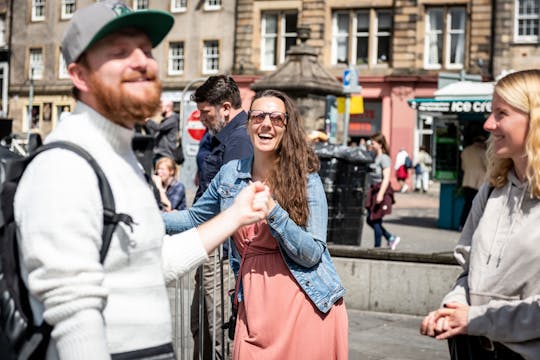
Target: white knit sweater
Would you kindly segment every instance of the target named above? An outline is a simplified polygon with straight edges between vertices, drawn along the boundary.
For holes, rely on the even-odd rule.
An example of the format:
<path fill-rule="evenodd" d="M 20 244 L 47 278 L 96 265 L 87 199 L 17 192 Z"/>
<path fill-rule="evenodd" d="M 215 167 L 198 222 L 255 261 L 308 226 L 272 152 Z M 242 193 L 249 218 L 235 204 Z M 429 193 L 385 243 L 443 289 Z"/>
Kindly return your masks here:
<path fill-rule="evenodd" d="M 171 341 L 171 317 L 161 264 L 161 250 L 164 226 L 154 199 L 131 148 L 133 131 L 114 124 L 84 104 L 79 102 L 73 114 L 60 123 L 46 141 L 69 140 L 83 147 L 93 155 L 104 171 L 113 191 L 117 212 L 129 214 L 135 222 L 132 233 L 129 227 L 122 223 L 117 226 L 104 266 L 99 263 L 102 227 L 102 205 L 96 177 L 91 167 L 79 156 L 67 150 L 55 149 L 39 155 L 27 168 L 15 198 L 15 212 L 21 246 L 23 274 L 29 274 L 27 279 L 31 293 L 35 296 L 33 304 L 40 322 L 41 313 L 54 328 L 48 358 L 75 359 L 107 359 L 110 354 L 157 346 Z M 182 252 L 171 255 L 181 255 L 183 260 L 175 259 L 177 263 L 194 266 L 207 257 L 197 236 L 183 237 Z"/>

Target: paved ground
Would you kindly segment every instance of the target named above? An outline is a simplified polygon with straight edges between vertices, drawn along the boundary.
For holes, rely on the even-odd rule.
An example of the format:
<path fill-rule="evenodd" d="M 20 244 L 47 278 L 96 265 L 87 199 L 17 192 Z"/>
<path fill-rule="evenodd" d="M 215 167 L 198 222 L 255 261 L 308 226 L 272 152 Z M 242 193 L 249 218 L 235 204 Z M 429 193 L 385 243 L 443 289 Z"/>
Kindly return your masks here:
<path fill-rule="evenodd" d="M 448 354 L 446 341 L 439 341 L 418 334 L 421 317 L 354 310 L 349 310 L 349 360 L 446 360 L 450 358 Z"/>
<path fill-rule="evenodd" d="M 349 309 L 349 360 L 418 360 L 449 359 L 446 343 L 419 335 L 419 328 L 422 318 L 408 315 L 368 312 Z M 439 186 L 436 182 L 427 194 L 411 192 L 403 194 L 395 193 L 396 203 L 393 209 L 393 213 L 384 220 L 385 227 L 392 233 L 401 237 L 401 241 L 396 251 L 401 252 L 431 253 L 448 252 L 452 251 L 459 238 L 459 232 L 451 230 L 445 230 L 437 227 L 439 200 Z M 365 223 L 362 233 L 361 248 L 373 248 L 373 230 Z"/>
<path fill-rule="evenodd" d="M 394 204 L 392 214 L 384 218 L 384 226 L 393 234 L 401 237 L 401 241 L 396 251 L 419 253 L 428 253 L 451 252 L 459 239 L 459 232 L 452 230 L 445 230 L 437 227 L 437 223 L 439 207 L 439 187 L 438 183 L 434 183 L 427 194 L 411 192 L 395 194 L 396 203 Z M 373 231 L 368 225 L 364 223 L 362 233 L 361 248 L 372 248 L 374 243 L 373 236 Z"/>

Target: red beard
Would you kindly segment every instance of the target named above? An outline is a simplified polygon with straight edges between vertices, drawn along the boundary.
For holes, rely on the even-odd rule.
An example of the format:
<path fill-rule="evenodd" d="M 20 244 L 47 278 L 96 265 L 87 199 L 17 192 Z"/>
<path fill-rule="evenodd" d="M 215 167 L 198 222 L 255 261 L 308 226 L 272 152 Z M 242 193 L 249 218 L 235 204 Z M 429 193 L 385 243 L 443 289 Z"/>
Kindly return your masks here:
<path fill-rule="evenodd" d="M 135 96 L 123 88 L 122 83 L 131 79 L 123 78 L 119 86 L 114 86 L 103 81 L 93 73 L 89 76 L 89 88 L 95 97 L 100 107 L 99 112 L 107 118 L 114 122 L 125 126 L 144 123 L 144 120 L 155 115 L 160 108 L 160 99 L 162 87 L 161 82 L 155 75 L 151 74 L 148 76 L 152 81 L 151 85 L 145 84 L 140 86 L 147 86 L 143 96 Z"/>

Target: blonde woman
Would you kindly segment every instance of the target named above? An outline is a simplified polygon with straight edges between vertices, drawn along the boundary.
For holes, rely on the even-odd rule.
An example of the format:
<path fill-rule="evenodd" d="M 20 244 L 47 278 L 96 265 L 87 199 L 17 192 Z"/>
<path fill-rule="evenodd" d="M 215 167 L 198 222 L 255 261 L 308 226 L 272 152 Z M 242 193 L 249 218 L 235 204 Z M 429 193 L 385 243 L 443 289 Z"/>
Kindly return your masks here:
<path fill-rule="evenodd" d="M 540 359 L 540 226 L 540 111 L 540 70 L 528 70 L 513 73 L 499 80 L 495 87 L 492 104 L 492 112 L 484 124 L 484 129 L 489 132 L 487 183 L 480 188 L 454 254 L 464 271 L 458 278 L 452 290 L 443 300 L 444 307 L 427 315 L 421 324 L 421 333 L 439 339 L 449 339 L 450 352 L 453 359 Z"/>

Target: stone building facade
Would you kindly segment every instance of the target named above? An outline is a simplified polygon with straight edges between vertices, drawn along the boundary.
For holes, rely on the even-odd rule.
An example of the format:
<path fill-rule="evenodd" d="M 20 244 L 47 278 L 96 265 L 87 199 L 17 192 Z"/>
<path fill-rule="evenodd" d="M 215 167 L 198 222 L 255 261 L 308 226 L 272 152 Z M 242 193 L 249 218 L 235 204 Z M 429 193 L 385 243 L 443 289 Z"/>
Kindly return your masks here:
<path fill-rule="evenodd" d="M 539 68 L 540 58 L 540 41 L 539 30 L 540 4 L 536 1 L 495 0 L 494 3 L 495 9 L 493 39 L 492 43 L 493 49 L 493 58 L 492 63 L 493 73 L 496 76 L 507 71 L 534 68 Z M 516 8 L 516 3 L 522 3 L 522 6 Z"/>
<path fill-rule="evenodd" d="M 137 8 L 147 7 L 171 12 L 176 20 L 173 30 L 155 50 L 154 55 L 159 62 L 165 97 L 178 101 L 183 89 L 195 87 L 198 81 L 214 73 L 230 73 L 239 82 L 246 107 L 252 93 L 251 84 L 276 70 L 285 60 L 287 51 L 297 43 L 298 28 L 306 25 L 311 31 L 307 43 L 315 52 L 324 69 L 341 81 L 344 70 L 352 63 L 358 70 L 365 110 L 363 114 L 352 116 L 349 131 L 351 138 L 365 137 L 376 131 L 383 131 L 392 145 L 392 156 L 402 147 L 412 153 L 424 140 L 428 125 L 419 123 L 415 112 L 407 106 L 407 100 L 416 97 L 431 97 L 436 89 L 439 72 L 463 72 L 480 75 L 486 80 L 492 79 L 503 71 L 530 67 L 540 56 L 538 33 L 538 8 L 516 7 L 516 4 L 536 3 L 524 0 L 234 0 L 205 0 L 197 2 L 182 0 L 127 0 L 128 5 Z M 2 108 L 13 121 L 13 132 L 23 132 L 29 127 L 46 134 L 54 127 L 62 112 L 73 109 L 70 83 L 62 63 L 59 45 L 71 12 L 95 0 L 55 1 L 0 1 L 0 34 L 4 34 L 4 42 L 0 41 L 0 79 L 9 75 L 9 91 L 5 80 L 0 87 Z M 33 114 L 28 118 L 31 88 Z M 35 71 L 30 79 L 31 67 Z"/>
<path fill-rule="evenodd" d="M 73 12 L 78 8 L 83 7 L 95 2 L 94 0 L 52 1 L 15 0 L 11 2 L 11 17 L 13 21 L 11 43 L 9 102 L 9 117 L 13 119 L 13 129 L 15 133 L 25 132 L 28 128 L 46 135 L 58 122 L 63 111 L 71 111 L 75 103 L 71 96 L 71 82 L 65 68 L 60 50 L 61 39 Z M 233 64 L 233 52 L 235 17 L 235 0 L 207 0 L 198 2 L 171 0 L 127 0 L 123 2 L 135 9 L 156 9 L 170 12 L 175 18 L 175 23 L 167 38 L 152 52 L 160 65 L 160 76 L 163 82 L 164 96 L 178 102 L 181 91 L 193 80 L 219 73 L 231 73 Z M 32 101 L 32 115 L 28 116 L 31 90 L 33 91 Z M 2 46 L 0 43 L 0 71 L 1 69 L 1 52 Z M 0 4 L 0 18 L 3 12 Z"/>
<path fill-rule="evenodd" d="M 315 49 L 323 66 L 339 80 L 350 63 L 357 67 L 364 100 L 364 113 L 351 116 L 348 133 L 352 140 L 368 136 L 377 131 L 382 131 L 390 142 L 392 158 L 403 147 L 412 155 L 420 145 L 429 145 L 430 125 L 422 123 L 418 118 L 416 112 L 408 106 L 407 100 L 417 97 L 432 97 L 438 85 L 438 72 L 463 72 L 482 75 L 487 79 L 493 76 L 490 70 L 492 17 L 491 0 L 325 0 L 238 0 L 238 6 L 234 70 L 243 86 L 249 87 L 250 82 L 275 70 L 284 60 L 284 54 L 291 45 L 295 30 L 300 26 L 308 26 L 312 35 L 306 43 Z M 250 79 L 242 82 L 243 77 Z"/>

